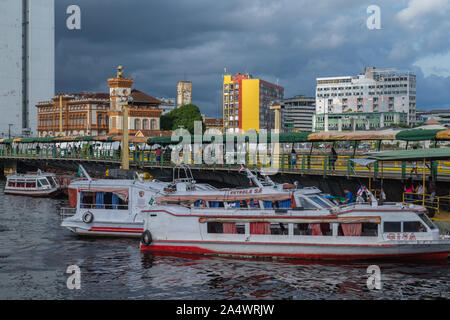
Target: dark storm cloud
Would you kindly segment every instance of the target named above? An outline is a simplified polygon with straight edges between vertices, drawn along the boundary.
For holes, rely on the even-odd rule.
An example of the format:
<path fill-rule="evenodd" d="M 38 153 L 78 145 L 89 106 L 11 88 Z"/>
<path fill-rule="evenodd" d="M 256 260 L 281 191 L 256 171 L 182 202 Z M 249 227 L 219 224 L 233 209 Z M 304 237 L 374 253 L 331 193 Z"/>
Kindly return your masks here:
<path fill-rule="evenodd" d="M 107 91 L 106 79 L 114 74 L 118 64 L 124 65 L 126 75 L 135 78 L 135 87 L 154 96 L 174 97 L 176 93 L 176 81 L 185 79 L 193 82 L 193 102 L 199 105 L 203 113 L 213 116 L 221 115 L 221 77 L 226 66 L 228 72 L 247 72 L 273 82 L 278 81 L 285 89 L 285 95 L 290 96 L 301 93 L 314 96 L 315 77 L 358 74 L 363 71 L 364 66 L 389 67 L 415 71 L 418 77 L 418 107 L 441 107 L 449 100 L 450 94 L 444 85 L 449 83 L 449 77 L 423 76 L 422 70 L 414 63 L 431 55 L 448 52 L 450 48 L 448 33 L 449 24 L 443 11 L 448 13 L 448 7 L 442 8 L 447 0 L 429 0 L 426 5 L 413 1 L 376 1 L 382 10 L 382 30 L 368 30 L 366 26 L 366 9 L 371 3 L 355 0 L 329 1 L 320 0 L 312 1 L 242 1 L 232 0 L 224 2 L 200 0 L 176 1 L 56 0 L 56 23 L 57 89 L 64 91 Z M 71 31 L 66 28 L 66 7 L 72 4 L 80 5 L 82 13 L 82 31 Z"/>

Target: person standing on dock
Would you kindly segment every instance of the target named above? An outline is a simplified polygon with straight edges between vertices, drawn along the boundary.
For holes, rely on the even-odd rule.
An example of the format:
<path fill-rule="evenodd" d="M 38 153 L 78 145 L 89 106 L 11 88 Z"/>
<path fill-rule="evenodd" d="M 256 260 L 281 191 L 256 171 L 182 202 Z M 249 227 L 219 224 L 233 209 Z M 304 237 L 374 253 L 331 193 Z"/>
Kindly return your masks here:
<path fill-rule="evenodd" d="M 332 172 L 334 175 L 335 171 L 335 163 L 337 160 L 338 156 L 336 151 L 333 146 L 332 148 L 331 146 L 331 153 L 329 159 L 329 164 L 330 170 L 332 167 Z M 330 148 L 330 145 L 327 145 L 327 148 Z"/>

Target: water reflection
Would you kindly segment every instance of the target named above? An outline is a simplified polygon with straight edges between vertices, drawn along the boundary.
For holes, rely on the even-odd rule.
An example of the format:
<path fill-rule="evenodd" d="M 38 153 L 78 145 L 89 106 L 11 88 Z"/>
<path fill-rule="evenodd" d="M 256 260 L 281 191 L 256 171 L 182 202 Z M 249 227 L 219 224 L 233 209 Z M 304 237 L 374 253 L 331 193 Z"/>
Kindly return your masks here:
<path fill-rule="evenodd" d="M 37 199 L 4 195 L 0 192 L 0 299 L 430 299 L 449 298 L 449 264 L 445 261 L 424 264 L 378 263 L 382 272 L 383 289 L 371 291 L 366 286 L 368 266 L 374 262 L 343 263 L 300 260 L 282 260 L 278 261 L 185 255 L 169 255 L 144 253 L 139 250 L 139 239 L 81 238 L 60 227 L 58 208 L 67 204 L 63 200 L 47 199 Z M 66 268 L 73 263 L 81 268 L 81 290 L 68 290 L 66 284 L 67 279 Z"/>

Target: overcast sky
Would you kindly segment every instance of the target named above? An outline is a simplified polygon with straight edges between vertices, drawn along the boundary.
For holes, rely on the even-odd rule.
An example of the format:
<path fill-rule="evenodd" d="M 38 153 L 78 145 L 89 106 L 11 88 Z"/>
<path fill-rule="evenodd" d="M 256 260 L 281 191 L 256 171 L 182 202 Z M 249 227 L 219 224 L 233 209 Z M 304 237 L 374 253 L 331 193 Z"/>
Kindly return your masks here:
<path fill-rule="evenodd" d="M 279 84 L 285 88 L 285 98 L 300 94 L 314 96 L 316 77 L 362 74 L 365 66 L 388 67 L 412 71 L 417 75 L 417 109 L 450 108 L 450 0 L 387 0 L 383 1 L 345 0 L 229 0 L 225 1 L 203 0 L 150 0 L 56 0 L 56 88 L 62 92 L 95 91 L 107 92 L 106 79 L 115 75 L 117 65 L 124 65 L 125 76 L 134 78 L 134 87 L 156 97 L 176 97 L 176 81 L 192 80 L 192 99 L 207 116 L 222 116 L 221 98 L 222 78 L 225 67 L 228 73 L 249 73 L 256 77 Z M 71 3 L 81 7 L 81 30 L 68 30 L 66 26 L 67 8 Z M 370 15 L 366 12 L 369 5 L 378 5 L 381 9 L 381 30 L 369 30 L 365 22 Z"/>

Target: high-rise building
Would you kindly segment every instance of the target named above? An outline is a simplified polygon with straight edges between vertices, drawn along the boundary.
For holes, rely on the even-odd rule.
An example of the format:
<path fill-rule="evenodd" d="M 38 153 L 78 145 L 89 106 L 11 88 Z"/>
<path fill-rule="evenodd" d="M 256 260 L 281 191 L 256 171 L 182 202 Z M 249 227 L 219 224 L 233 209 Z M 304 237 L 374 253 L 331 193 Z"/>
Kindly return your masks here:
<path fill-rule="evenodd" d="M 1 0 L 0 5 L 0 19 L 1 23 L 0 42 L 0 111 L 2 115 L 0 119 L 0 137 L 8 136 L 10 131 L 12 136 L 21 136 L 36 135 L 37 115 L 37 108 L 33 107 L 39 102 L 54 96 L 55 90 L 54 61 L 54 0 Z"/>
<path fill-rule="evenodd" d="M 297 95 L 294 97 L 283 100 L 284 108 L 282 114 L 283 131 L 287 132 L 312 131 L 312 123 L 313 115 L 315 112 L 315 98 L 311 97 L 306 97 L 302 95 Z"/>
<path fill-rule="evenodd" d="M 410 72 L 406 71 L 404 72 L 393 69 L 377 69 L 373 67 L 365 67 L 365 73 L 357 76 L 345 76 L 337 77 L 317 78 L 316 95 L 316 114 L 336 114 L 357 112 L 358 113 L 373 113 L 396 112 L 405 113 L 408 124 L 416 122 L 416 76 Z M 328 128 L 325 124 L 325 132 Z"/>
<path fill-rule="evenodd" d="M 271 104 L 280 104 L 284 97 L 284 88 L 266 81 L 259 79 L 254 79 L 251 75 L 236 73 L 236 76 L 228 75 L 224 75 L 223 86 L 223 117 L 224 133 L 232 133 L 245 132 L 250 129 L 254 129 L 259 132 L 260 128 L 269 130 L 274 128 L 274 111 L 270 109 Z"/>
<path fill-rule="evenodd" d="M 177 107 L 191 103 L 192 89 L 192 83 L 189 81 L 178 81 L 177 84 Z"/>

